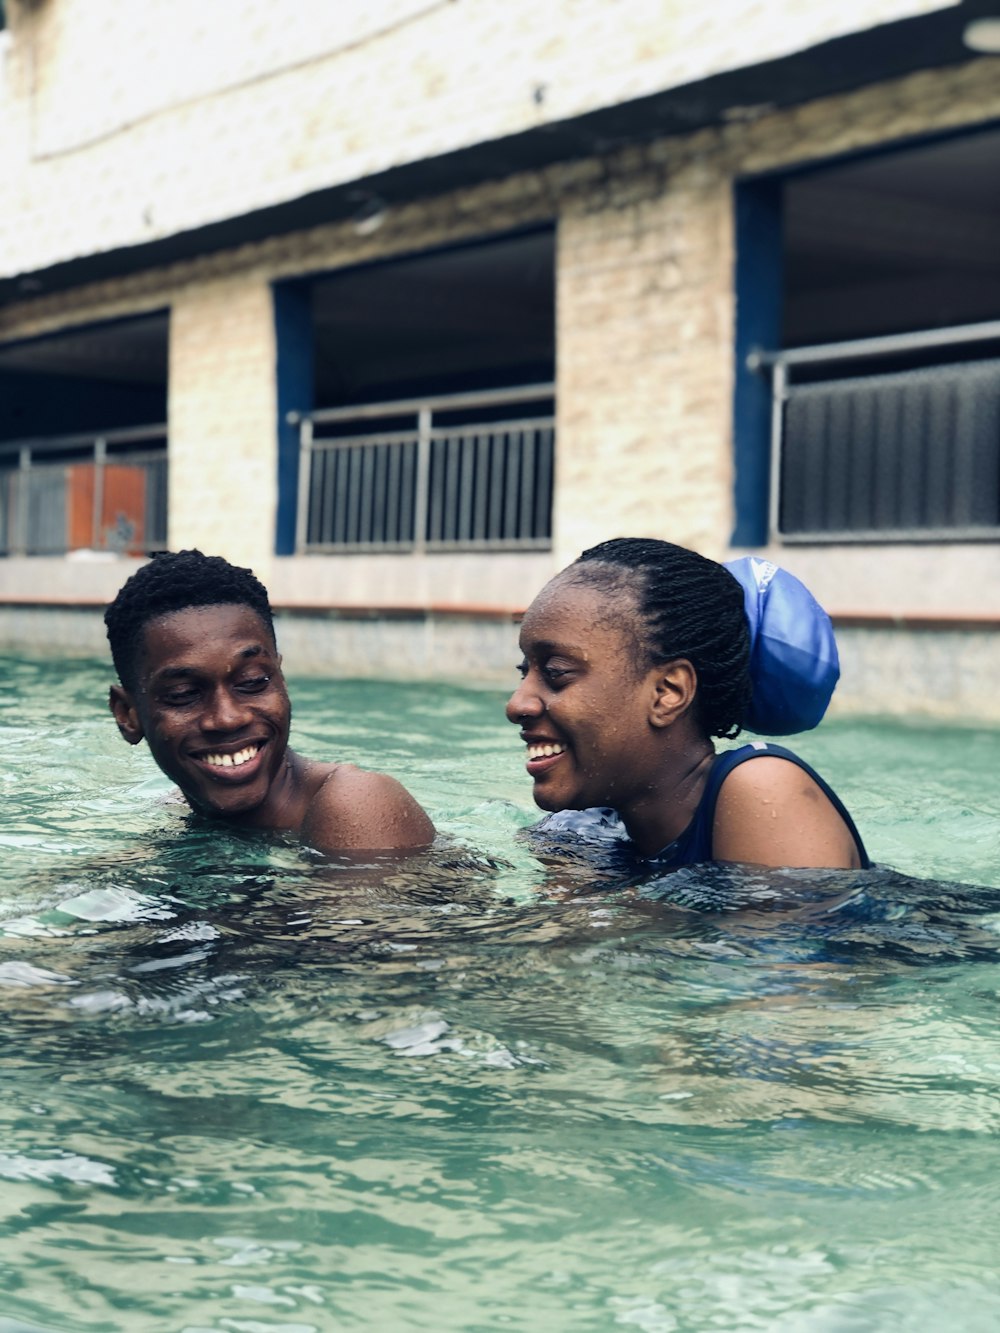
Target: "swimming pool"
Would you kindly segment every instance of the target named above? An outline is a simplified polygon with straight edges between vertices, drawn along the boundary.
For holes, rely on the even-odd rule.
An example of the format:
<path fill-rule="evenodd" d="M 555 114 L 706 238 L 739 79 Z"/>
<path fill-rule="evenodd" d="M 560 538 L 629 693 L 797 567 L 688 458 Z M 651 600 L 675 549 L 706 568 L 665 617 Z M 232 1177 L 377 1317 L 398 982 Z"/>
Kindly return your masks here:
<path fill-rule="evenodd" d="M 5 659 L 0 697 L 2 1081 L 0 1104 L 0 1330 L 238 1330 L 277 1333 L 354 1329 L 735 1330 L 994 1329 L 1000 1321 L 1000 1181 L 993 1165 L 1000 1120 L 1000 783 L 1000 733 L 885 724 L 831 724 L 796 744 L 845 797 L 874 856 L 903 873 L 763 878 L 685 870 L 657 884 L 624 885 L 601 856 L 549 859 L 517 834 L 535 821 L 518 742 L 493 691 L 293 679 L 294 743 L 314 757 L 360 758 L 399 775 L 427 805 L 452 844 L 410 863 L 344 870 L 317 864 L 288 841 L 210 831 L 163 801 L 169 786 L 142 751 L 123 745 L 102 705 L 111 674 L 102 663 Z"/>

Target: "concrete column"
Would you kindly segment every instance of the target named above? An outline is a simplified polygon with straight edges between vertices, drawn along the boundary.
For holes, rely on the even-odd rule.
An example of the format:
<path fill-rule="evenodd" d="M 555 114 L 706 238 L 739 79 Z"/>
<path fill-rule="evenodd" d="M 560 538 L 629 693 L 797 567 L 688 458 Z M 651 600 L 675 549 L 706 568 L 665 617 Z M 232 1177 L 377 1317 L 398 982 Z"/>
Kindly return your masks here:
<path fill-rule="evenodd" d="M 270 284 L 262 275 L 236 274 L 183 288 L 171 305 L 168 410 L 169 428 L 169 544 L 172 549 L 194 546 L 253 568 L 266 580 L 274 549 L 277 494 L 276 361 L 274 318 Z"/>
<path fill-rule="evenodd" d="M 562 567 L 588 545 L 613 536 L 656 536 L 695 548 L 715 558 L 722 554 L 732 529 L 733 261 L 731 179 L 707 160 L 694 156 L 673 163 L 658 181 L 653 174 L 610 184 L 600 207 L 592 198 L 570 205 L 560 217 L 557 252 L 557 485 L 554 520 L 556 564 Z"/>

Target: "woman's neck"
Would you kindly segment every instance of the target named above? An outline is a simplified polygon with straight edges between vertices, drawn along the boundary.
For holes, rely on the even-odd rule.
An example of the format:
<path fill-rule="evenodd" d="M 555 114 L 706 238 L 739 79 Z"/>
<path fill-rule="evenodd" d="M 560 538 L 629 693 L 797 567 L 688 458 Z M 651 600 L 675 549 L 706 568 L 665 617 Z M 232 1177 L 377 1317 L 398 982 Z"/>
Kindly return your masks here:
<path fill-rule="evenodd" d="M 707 737 L 694 738 L 670 756 L 659 776 L 645 795 L 633 802 L 628 809 L 618 810 L 632 841 L 642 856 L 653 856 L 680 836 L 689 825 L 697 810 L 715 754 L 713 745 Z"/>

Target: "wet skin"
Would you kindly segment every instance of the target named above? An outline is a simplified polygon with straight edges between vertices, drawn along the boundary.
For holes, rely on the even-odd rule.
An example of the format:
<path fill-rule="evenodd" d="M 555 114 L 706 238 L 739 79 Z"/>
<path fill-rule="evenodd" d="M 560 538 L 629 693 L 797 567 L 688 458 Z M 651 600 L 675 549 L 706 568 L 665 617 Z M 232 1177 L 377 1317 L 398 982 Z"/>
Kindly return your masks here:
<path fill-rule="evenodd" d="M 547 811 L 612 805 L 632 828 L 653 819 L 657 850 L 684 829 L 698 804 L 691 792 L 691 774 L 710 763 L 715 751 L 706 739 L 678 731 L 678 764 L 663 768 L 663 723 L 679 719 L 694 691 L 687 662 L 676 673 L 659 666 L 642 670 L 635 663 L 635 644 L 630 625 L 636 609 L 628 596 L 612 600 L 605 592 L 557 579 L 538 596 L 523 619 L 520 638 L 522 683 L 507 703 L 507 717 L 517 726 L 529 752 L 527 770 L 532 779 L 534 802 Z M 538 746 L 556 747 L 562 752 L 549 756 L 533 754 Z"/>
<path fill-rule="evenodd" d="M 287 779 L 286 757 L 291 710 L 278 656 L 265 624 L 250 608 L 238 605 L 189 608 L 154 620 L 145 628 L 137 688 L 130 697 L 139 729 L 159 767 L 176 783 L 193 808 L 203 813 L 235 817 L 238 822 L 267 825 L 280 806 Z M 246 762 L 233 763 L 234 757 L 245 758 L 249 751 L 256 751 Z"/>
<path fill-rule="evenodd" d="M 395 780 L 346 765 L 314 763 L 288 749 L 291 708 L 276 647 L 266 624 L 246 605 L 192 607 L 156 618 L 145 626 L 135 688 L 131 692 L 115 685 L 109 702 L 123 737 L 133 745 L 145 738 L 160 769 L 175 782 L 193 809 L 241 826 L 300 831 L 305 839 L 322 850 L 425 846 L 433 839 L 433 828 L 421 808 Z"/>
<path fill-rule="evenodd" d="M 509 699 L 506 712 L 528 748 L 528 768 L 536 804 L 548 811 L 604 806 L 616 808 L 640 854 L 653 856 L 680 835 L 695 815 L 715 754 L 713 745 L 696 720 L 697 675 L 684 658 L 645 669 L 636 664 L 637 607 L 630 593 L 612 594 L 560 574 L 541 592 L 526 613 L 521 626 L 522 682 Z M 722 785 L 713 826 L 714 859 L 771 866 L 854 868 L 860 864 L 852 835 L 822 790 L 797 766 L 777 757 L 763 756 L 734 770 Z"/>

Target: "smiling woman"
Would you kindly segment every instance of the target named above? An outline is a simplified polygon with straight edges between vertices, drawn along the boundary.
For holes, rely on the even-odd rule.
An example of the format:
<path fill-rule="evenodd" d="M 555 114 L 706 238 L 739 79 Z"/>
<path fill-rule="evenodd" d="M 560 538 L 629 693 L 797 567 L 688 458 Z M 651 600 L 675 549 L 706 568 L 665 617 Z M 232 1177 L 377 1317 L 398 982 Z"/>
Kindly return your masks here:
<path fill-rule="evenodd" d="M 266 591 L 252 573 L 194 550 L 156 557 L 127 581 L 104 617 L 120 684 L 110 688 L 110 706 L 124 740 L 134 745 L 145 739 L 158 766 L 176 783 L 193 810 L 246 827 L 294 831 L 317 850 L 414 848 L 429 845 L 434 829 L 422 809 L 395 779 L 348 765 L 310 761 L 288 749 L 291 708 L 281 668 Z"/>
<path fill-rule="evenodd" d="M 826 618 L 799 583 L 760 562 L 760 579 L 751 574 L 755 625 L 750 625 L 743 583 L 729 570 L 689 550 L 656 540 L 617 539 L 588 550 L 542 590 L 523 618 L 521 684 L 508 701 L 507 717 L 521 728 L 536 804 L 550 812 L 613 806 L 640 854 L 670 867 L 710 860 L 793 867 L 860 868 L 870 862 L 847 810 L 819 775 L 788 750 L 760 741 L 717 756 L 712 737 L 734 737 L 745 724 L 771 721 L 783 731 L 816 725 L 835 682 L 837 673 L 808 644 L 812 625 L 799 625 L 802 642 L 780 660 L 784 679 L 776 681 L 751 640 L 751 627 L 763 646 L 763 619 L 787 620 L 781 601 L 795 595 L 799 616 Z M 802 699 L 800 724 L 790 727 L 786 698 Z"/>

